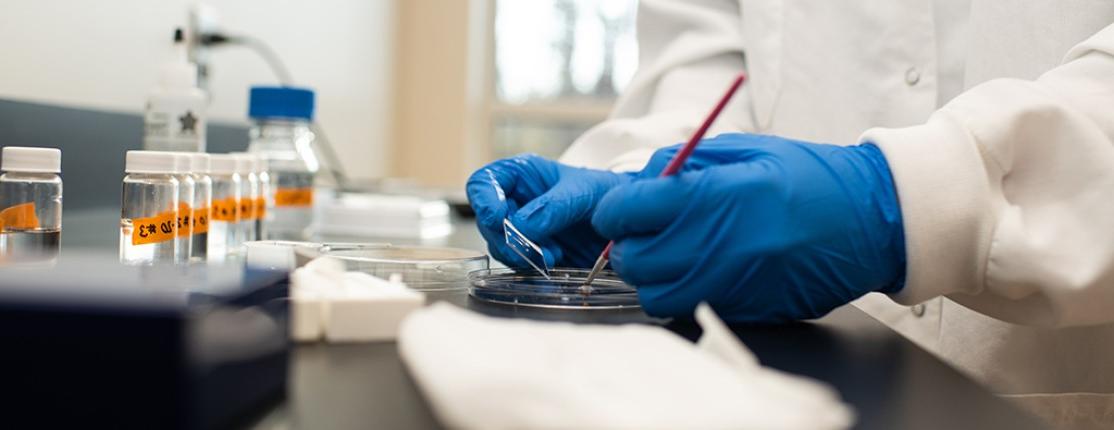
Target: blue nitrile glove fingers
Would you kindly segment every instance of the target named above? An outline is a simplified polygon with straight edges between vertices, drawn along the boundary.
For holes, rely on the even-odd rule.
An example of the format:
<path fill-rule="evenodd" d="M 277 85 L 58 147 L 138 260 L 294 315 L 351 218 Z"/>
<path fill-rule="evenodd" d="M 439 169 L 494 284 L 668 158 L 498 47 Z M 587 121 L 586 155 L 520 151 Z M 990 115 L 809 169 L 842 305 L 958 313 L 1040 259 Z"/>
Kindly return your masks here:
<path fill-rule="evenodd" d="M 504 159 L 492 163 L 474 172 L 467 182 L 466 191 L 471 205 L 477 216 L 477 227 L 488 245 L 489 255 L 512 267 L 524 267 L 529 265 L 505 246 L 503 228 L 503 219 L 518 209 L 515 199 L 508 198 L 507 189 L 514 190 L 519 181 L 515 171 L 513 159 Z"/>
<path fill-rule="evenodd" d="M 733 134 L 717 137 L 714 144 L 698 147 L 683 172 L 670 178 L 649 178 L 615 188 L 601 200 L 591 222 L 602 236 L 616 240 L 611 264 L 624 280 L 638 287 L 644 310 L 654 316 L 687 316 L 701 300 L 709 302 L 723 318 L 733 322 L 774 322 L 818 317 L 870 291 L 896 292 L 902 285 L 905 267 L 904 241 L 899 204 L 882 151 L 870 144 L 851 147 L 813 144 L 766 136 Z"/>
<path fill-rule="evenodd" d="M 630 181 L 634 175 L 572 167 L 535 155 L 522 155 L 494 162 L 474 173 L 468 182 L 467 191 L 471 203 L 477 214 L 477 224 L 488 245 L 491 256 L 513 267 L 524 267 L 528 264 L 504 244 L 502 221 L 508 217 L 521 233 L 543 248 L 544 257 L 549 266 L 590 267 L 607 242 L 591 228 L 590 219 L 596 204 L 610 188 Z M 499 199 L 492 177 L 504 190 L 504 199 Z"/>

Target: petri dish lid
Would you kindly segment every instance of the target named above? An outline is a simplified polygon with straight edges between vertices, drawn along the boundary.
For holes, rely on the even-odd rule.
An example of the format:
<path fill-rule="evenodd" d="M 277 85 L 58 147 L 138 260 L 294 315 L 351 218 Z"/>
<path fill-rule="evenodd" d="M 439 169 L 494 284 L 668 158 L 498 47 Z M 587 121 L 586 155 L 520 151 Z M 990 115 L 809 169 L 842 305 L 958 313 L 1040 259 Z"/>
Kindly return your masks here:
<path fill-rule="evenodd" d="M 321 253 L 337 259 L 345 264 L 346 270 L 363 272 L 386 279 L 395 274 L 401 275 L 403 282 L 413 289 L 423 291 L 463 290 L 468 287 L 468 272 L 489 269 L 489 260 L 486 254 L 476 251 L 455 248 L 420 246 L 405 246 L 386 244 L 345 244 L 326 244 L 321 249 Z"/>
<path fill-rule="evenodd" d="M 636 289 L 625 283 L 613 271 L 604 271 L 593 281 L 591 293 L 586 294 L 582 292 L 581 288 L 591 270 L 585 269 L 555 268 L 549 270 L 549 280 L 535 269 L 515 269 L 505 268 L 474 271 L 469 276 L 469 294 L 478 300 L 511 305 L 574 310 L 610 309 L 636 308 L 640 306 Z"/>

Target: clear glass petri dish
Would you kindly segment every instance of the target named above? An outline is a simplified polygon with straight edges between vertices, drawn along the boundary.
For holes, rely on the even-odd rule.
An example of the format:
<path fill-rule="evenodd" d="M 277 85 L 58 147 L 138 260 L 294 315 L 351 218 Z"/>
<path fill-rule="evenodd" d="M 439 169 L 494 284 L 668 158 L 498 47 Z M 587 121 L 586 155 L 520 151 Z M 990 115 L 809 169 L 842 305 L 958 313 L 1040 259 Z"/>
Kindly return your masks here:
<path fill-rule="evenodd" d="M 438 291 L 463 290 L 469 286 L 469 272 L 489 269 L 489 260 L 486 254 L 476 251 L 454 248 L 419 246 L 408 246 L 385 244 L 325 244 L 320 250 L 322 255 L 326 255 L 337 259 L 345 265 L 346 270 L 363 272 L 385 279 L 395 274 L 401 275 L 403 282 L 410 288 L 421 291 Z"/>
<path fill-rule="evenodd" d="M 513 269 L 505 268 L 474 271 L 469 276 L 470 285 L 469 292 L 472 297 L 485 301 L 509 305 L 578 310 L 638 308 L 639 304 L 636 290 L 621 280 L 614 272 L 604 271 L 593 281 L 591 293 L 585 294 L 581 288 L 590 271 L 586 269 L 555 268 L 550 270 L 548 279 L 535 269 Z"/>

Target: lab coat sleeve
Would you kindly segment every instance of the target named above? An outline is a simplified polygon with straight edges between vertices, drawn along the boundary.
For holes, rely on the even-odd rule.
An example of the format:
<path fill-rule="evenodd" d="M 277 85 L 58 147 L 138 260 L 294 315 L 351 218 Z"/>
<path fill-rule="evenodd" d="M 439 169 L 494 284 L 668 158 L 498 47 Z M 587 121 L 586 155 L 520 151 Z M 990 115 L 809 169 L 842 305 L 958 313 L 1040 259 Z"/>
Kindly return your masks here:
<path fill-rule="evenodd" d="M 641 0 L 638 12 L 638 30 L 640 65 L 629 86 L 617 102 L 608 119 L 586 132 L 573 143 L 559 161 L 573 165 L 614 170 L 640 170 L 656 149 L 682 142 L 694 131 L 737 75 L 744 70 L 741 22 L 738 0 Z M 727 107 L 707 135 L 711 136 L 728 131 L 748 131 L 753 130 L 746 85 Z"/>
<path fill-rule="evenodd" d="M 993 80 L 970 89 L 932 115 L 926 124 L 907 128 L 868 130 L 861 139 L 881 146 L 891 166 L 904 217 L 908 261 L 906 287 L 892 298 L 909 305 L 941 294 L 985 314 L 1010 322 L 1042 326 L 1086 325 L 1114 322 L 1114 51 L 1114 24 L 1072 49 L 1062 64 L 1033 81 L 1009 79 Z"/>

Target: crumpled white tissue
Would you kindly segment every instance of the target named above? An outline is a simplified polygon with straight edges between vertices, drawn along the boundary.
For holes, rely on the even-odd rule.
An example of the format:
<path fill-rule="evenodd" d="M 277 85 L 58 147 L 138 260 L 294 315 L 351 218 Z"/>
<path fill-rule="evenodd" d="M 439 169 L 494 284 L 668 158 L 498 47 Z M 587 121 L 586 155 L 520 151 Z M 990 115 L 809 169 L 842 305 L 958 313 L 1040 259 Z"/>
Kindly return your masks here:
<path fill-rule="evenodd" d="M 705 332 L 696 345 L 662 328 L 645 325 L 601 326 L 487 317 L 443 302 L 413 313 L 401 324 L 398 351 L 443 425 L 458 429 L 562 429 L 581 428 L 604 429 L 842 429 L 854 424 L 854 412 L 840 400 L 838 393 L 821 383 L 760 366 L 754 355 L 745 348 L 706 304 L 698 307 L 696 317 Z"/>

